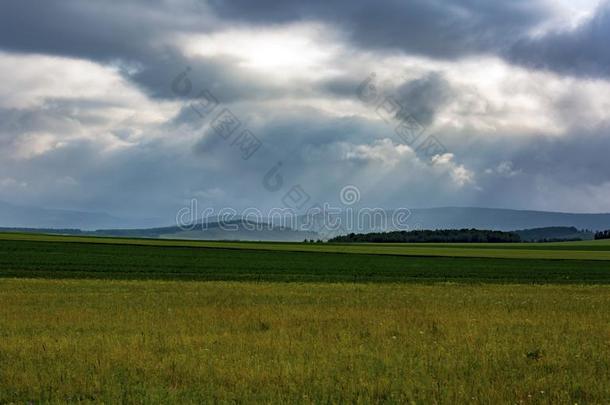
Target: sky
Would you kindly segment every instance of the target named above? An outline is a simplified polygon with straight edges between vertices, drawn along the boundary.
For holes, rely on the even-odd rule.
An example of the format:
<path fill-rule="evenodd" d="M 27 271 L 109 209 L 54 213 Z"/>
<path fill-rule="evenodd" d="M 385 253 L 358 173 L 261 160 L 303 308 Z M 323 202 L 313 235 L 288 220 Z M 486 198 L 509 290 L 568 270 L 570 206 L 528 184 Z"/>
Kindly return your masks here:
<path fill-rule="evenodd" d="M 366 207 L 403 208 L 470 206 L 577 212 L 610 212 L 610 3 L 587 0 L 516 0 L 498 3 L 482 0 L 341 0 L 335 1 L 109 0 L 98 2 L 79 0 L 9 0 L 0 2 L 0 200 L 19 205 L 106 212 L 122 217 L 171 219 L 194 198 L 201 208 L 267 209 L 292 205 L 301 210 L 317 203 L 341 204 L 345 188 L 358 192 L 358 203 Z"/>

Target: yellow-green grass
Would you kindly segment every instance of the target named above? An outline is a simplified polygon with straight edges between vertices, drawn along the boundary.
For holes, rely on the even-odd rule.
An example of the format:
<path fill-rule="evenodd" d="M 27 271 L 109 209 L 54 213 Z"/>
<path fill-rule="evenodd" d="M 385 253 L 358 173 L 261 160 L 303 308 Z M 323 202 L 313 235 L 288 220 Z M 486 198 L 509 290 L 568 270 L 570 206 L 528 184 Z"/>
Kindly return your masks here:
<path fill-rule="evenodd" d="M 454 403 L 607 403 L 610 398 L 610 286 L 582 286 L 363 284 L 329 284 L 0 279 L 0 403 L 100 401 L 105 403 L 238 402 L 369 403 L 373 402 Z"/>
<path fill-rule="evenodd" d="M 74 236 L 48 235 L 20 233 L 0 233 L 0 240 L 23 240 L 56 241 L 83 243 L 122 244 L 157 246 L 173 246 L 260 250 L 296 251 L 307 252 L 322 252 L 419 256 L 461 257 L 531 259 L 596 260 L 610 260 L 610 241 L 565 242 L 540 244 L 536 243 L 493 244 L 486 243 L 436 244 L 415 243 L 405 244 L 334 244 L 328 243 L 318 244 L 269 242 L 240 242 L 150 239 Z"/>

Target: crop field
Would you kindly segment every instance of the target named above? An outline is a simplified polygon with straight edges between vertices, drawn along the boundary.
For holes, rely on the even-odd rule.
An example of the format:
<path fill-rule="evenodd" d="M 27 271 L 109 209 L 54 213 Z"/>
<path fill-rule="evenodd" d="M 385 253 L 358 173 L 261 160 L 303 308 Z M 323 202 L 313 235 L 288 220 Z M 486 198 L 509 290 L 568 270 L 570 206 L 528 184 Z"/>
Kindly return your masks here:
<path fill-rule="evenodd" d="M 154 279 L 271 281 L 384 282 L 414 281 L 421 282 L 447 281 L 466 282 L 589 283 L 610 283 L 610 260 L 578 260 L 570 257 L 571 250 L 552 250 L 557 256 L 568 255 L 564 260 L 477 257 L 475 252 L 491 250 L 485 248 L 468 250 L 455 247 L 438 247 L 451 252 L 465 252 L 470 255 L 453 257 L 409 255 L 403 252 L 395 255 L 377 252 L 384 246 L 358 245 L 346 251 L 343 246 L 276 243 L 236 243 L 150 240 L 142 239 L 80 238 L 51 236 L 19 235 L 13 241 L 10 234 L 4 234 L 0 240 L 0 277 Z M 367 249 L 362 252 L 353 253 L 360 248 Z"/>
<path fill-rule="evenodd" d="M 491 245 L 350 245 L 216 242 L 76 237 L 0 233 L 0 403 L 211 403 L 365 403 L 606 404 L 610 402 L 610 260 L 603 259 L 610 246 L 603 242 Z M 520 252 L 552 252 L 547 258 L 525 256 Z M 494 252 L 498 257 L 485 256 L 484 252 Z"/>
<path fill-rule="evenodd" d="M 71 236 L 7 233 L 0 233 L 0 240 L 44 241 L 57 242 L 134 245 L 142 246 L 187 247 L 260 250 L 303 252 L 344 253 L 386 255 L 462 257 L 512 258 L 519 259 L 610 260 L 610 240 L 571 242 L 541 243 L 402 243 L 373 244 L 375 243 L 324 244 L 312 243 L 208 241 L 156 239 L 138 239 L 105 237 Z"/>

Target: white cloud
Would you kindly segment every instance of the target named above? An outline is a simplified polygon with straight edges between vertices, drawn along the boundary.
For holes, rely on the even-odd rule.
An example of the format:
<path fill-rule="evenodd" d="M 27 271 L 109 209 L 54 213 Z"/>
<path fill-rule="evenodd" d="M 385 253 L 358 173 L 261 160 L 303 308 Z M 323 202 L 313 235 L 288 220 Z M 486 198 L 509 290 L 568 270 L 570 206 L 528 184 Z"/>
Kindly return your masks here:
<path fill-rule="evenodd" d="M 410 198 L 425 205 L 441 200 L 448 204 L 481 197 L 480 206 L 493 199 L 470 192 L 481 184 L 508 196 L 504 185 L 511 182 L 533 188 L 530 177 L 543 170 L 531 163 L 539 157 L 533 153 L 520 160 L 515 156 L 542 137 L 540 155 L 547 154 L 549 163 L 563 158 L 561 150 L 552 146 L 567 141 L 584 128 L 602 139 L 608 132 L 592 130 L 610 126 L 610 81 L 575 78 L 511 65 L 498 57 L 480 54 L 460 59 L 434 59 L 376 47 L 360 48 L 337 32 L 332 24 L 308 21 L 260 25 L 220 21 L 218 31 L 202 33 L 213 25 L 206 19 L 205 28 L 195 26 L 196 14 L 189 12 L 191 25 L 172 23 L 182 19 L 169 15 L 174 2 L 164 2 L 165 8 L 156 11 L 154 21 L 161 24 L 166 10 L 171 21 L 155 30 L 155 36 L 127 48 L 142 46 L 142 55 L 119 52 L 106 64 L 70 57 L 0 52 L 0 74 L 5 79 L 0 89 L 0 112 L 16 118 L 18 125 L 1 124 L 0 169 L 6 177 L 0 181 L 0 188 L 18 190 L 28 185 L 39 201 L 82 201 L 102 206 L 107 200 L 120 207 L 125 195 L 150 201 L 151 212 L 157 202 L 180 198 L 186 193 L 229 205 L 242 197 L 253 203 L 275 198 L 260 188 L 260 178 L 274 160 L 241 162 L 235 148 L 205 128 L 213 118 L 191 126 L 190 118 L 181 116 L 184 132 L 172 137 L 176 129 L 172 120 L 183 103 L 151 98 L 130 79 L 157 95 L 168 94 L 172 70 L 164 83 L 164 69 L 186 62 L 205 70 L 192 84 L 209 86 L 218 98 L 266 143 L 261 153 L 271 150 L 282 156 L 291 152 L 291 177 L 286 173 L 286 183 L 302 183 L 313 194 L 335 189 L 338 183 L 370 184 L 370 193 L 385 203 L 402 202 Z M 425 136 L 440 134 L 450 153 L 435 156 L 431 165 L 420 159 L 411 147 L 396 143 L 394 124 L 384 122 L 374 108 L 357 100 L 356 85 L 374 71 L 385 89 L 391 91 L 435 73 L 441 80 L 440 100 L 434 100 Z M 555 180 L 544 178 L 544 187 L 535 198 L 515 188 L 518 199 L 551 209 L 560 206 L 578 207 L 580 193 L 589 196 L 586 209 L 601 209 L 608 196 L 608 185 L 570 187 L 560 173 Z M 556 5 L 557 17 L 539 31 L 577 23 L 593 9 L 591 0 L 563 1 Z M 583 167 L 580 183 L 593 182 L 586 173 L 604 171 L 603 162 L 576 162 Z M 206 133 L 206 154 L 194 155 L 192 145 Z M 422 99 L 403 100 L 407 109 L 421 106 Z M 82 54 L 97 60 L 106 60 L 93 50 Z M 210 83 L 194 83 L 210 72 Z M 252 193 L 245 196 L 244 183 Z M 586 154 L 586 144 L 577 153 Z M 15 195 L 7 190 L 2 197 Z"/>
<path fill-rule="evenodd" d="M 444 153 L 446 154 L 434 156 L 432 159 L 432 164 L 434 167 L 441 168 L 449 174 L 455 185 L 462 187 L 471 184 L 475 184 L 474 173 L 461 164 L 457 164 L 453 161 L 455 156 L 451 153 Z"/>
<path fill-rule="evenodd" d="M 576 28 L 585 22 L 594 15 L 596 9 L 600 2 L 599 0 L 546 0 L 547 6 L 553 13 L 551 17 L 532 29 L 528 34 L 532 37 L 540 37 L 553 31 L 572 29 Z"/>
<path fill-rule="evenodd" d="M 159 125 L 168 121 L 177 111 L 179 104 L 171 102 L 159 102 L 151 100 L 137 88 L 122 77 L 116 68 L 78 59 L 37 55 L 19 55 L 0 52 L 0 76 L 12 78 L 4 81 L 0 89 L 0 108 L 13 111 L 15 116 L 30 116 L 29 129 L 20 129 L 14 121 L 11 130 L 18 132 L 12 143 L 15 149 L 2 152 L 10 157 L 29 159 L 60 147 L 68 145 L 72 142 L 85 139 L 99 144 L 101 151 L 109 151 L 130 146 L 147 136 L 158 134 L 154 129 Z M 117 136 L 118 132 L 130 135 L 126 137 Z"/>
<path fill-rule="evenodd" d="M 410 56 L 379 56 L 379 60 L 374 58 L 365 62 L 377 73 L 377 82 L 383 89 L 384 94 L 393 94 L 402 83 L 415 80 L 433 72 L 445 78 L 452 90 L 445 101 L 437 108 L 435 121 L 427 130 L 459 134 L 468 133 L 481 136 L 566 136 L 575 128 L 602 126 L 610 122 L 610 81 L 601 79 L 572 78 L 548 72 L 530 70 L 509 64 L 496 57 L 465 58 L 457 61 L 440 61 Z M 400 100 L 407 109 L 418 104 L 419 100 Z M 372 107 L 365 115 L 369 119 L 381 120 Z"/>
<path fill-rule="evenodd" d="M 13 189 L 18 188 L 25 188 L 28 186 L 27 182 L 17 180 L 11 177 L 6 177 L 8 178 L 1 178 L 0 181 L 0 190 L 4 191 Z"/>
<path fill-rule="evenodd" d="M 344 159 L 349 160 L 355 160 L 381 163 L 383 166 L 392 167 L 396 166 L 403 159 L 407 157 L 414 158 L 415 156 L 412 150 L 408 146 L 400 144 L 396 145 L 389 139 L 385 138 L 374 142 L 373 144 L 366 144 L 356 145 L 344 144 Z"/>
<path fill-rule="evenodd" d="M 297 79 L 313 80 L 331 76 L 336 72 L 332 66 L 332 61 L 337 55 L 339 44 L 333 40 L 336 35 L 329 29 L 320 24 L 308 23 L 298 23 L 282 26 L 259 28 L 242 27 L 201 35 L 181 34 L 176 38 L 188 57 L 214 57 L 232 60 L 236 66 L 248 70 L 264 75 L 269 75 L 266 80 L 273 81 L 285 81 Z"/>
<path fill-rule="evenodd" d="M 62 143 L 53 134 L 45 133 L 25 133 L 18 136 L 14 142 L 15 148 L 13 156 L 18 159 L 29 159 L 35 157 L 62 146 Z"/>
<path fill-rule="evenodd" d="M 485 170 L 485 174 L 492 175 L 498 175 L 502 177 L 510 178 L 522 173 L 522 170 L 515 170 L 513 166 L 513 161 L 502 161 L 494 168 L 489 168 Z"/>

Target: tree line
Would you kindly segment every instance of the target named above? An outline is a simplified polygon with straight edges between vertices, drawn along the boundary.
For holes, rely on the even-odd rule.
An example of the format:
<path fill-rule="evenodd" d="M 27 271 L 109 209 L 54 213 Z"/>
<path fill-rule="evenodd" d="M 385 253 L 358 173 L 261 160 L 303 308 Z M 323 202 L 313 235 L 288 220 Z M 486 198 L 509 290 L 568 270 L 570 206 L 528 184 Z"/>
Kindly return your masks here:
<path fill-rule="evenodd" d="M 358 242 L 381 243 L 431 243 L 435 242 L 440 243 L 498 243 L 503 242 L 510 243 L 522 241 L 520 237 L 516 232 L 510 232 L 470 229 L 449 229 L 447 230 L 427 230 L 405 231 L 395 231 L 375 233 L 357 234 L 353 233 L 332 238 L 327 242 L 347 243 Z"/>
<path fill-rule="evenodd" d="M 610 239 L 610 230 L 606 230 L 604 231 L 600 231 L 595 233 L 594 238 L 595 240 Z"/>

